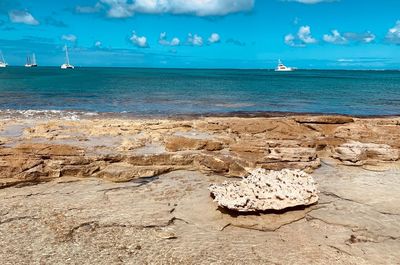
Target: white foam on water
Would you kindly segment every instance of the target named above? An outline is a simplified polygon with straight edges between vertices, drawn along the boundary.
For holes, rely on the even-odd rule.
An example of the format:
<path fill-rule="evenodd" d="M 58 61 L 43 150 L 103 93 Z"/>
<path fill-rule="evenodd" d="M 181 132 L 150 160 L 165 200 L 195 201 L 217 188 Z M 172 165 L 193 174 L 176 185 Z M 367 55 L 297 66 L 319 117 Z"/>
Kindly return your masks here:
<path fill-rule="evenodd" d="M 94 112 L 73 111 L 53 110 L 19 110 L 5 109 L 0 111 L 0 117 L 4 119 L 21 118 L 45 119 L 51 119 L 74 120 L 79 120 L 83 118 L 93 117 L 99 115 L 98 113 Z"/>

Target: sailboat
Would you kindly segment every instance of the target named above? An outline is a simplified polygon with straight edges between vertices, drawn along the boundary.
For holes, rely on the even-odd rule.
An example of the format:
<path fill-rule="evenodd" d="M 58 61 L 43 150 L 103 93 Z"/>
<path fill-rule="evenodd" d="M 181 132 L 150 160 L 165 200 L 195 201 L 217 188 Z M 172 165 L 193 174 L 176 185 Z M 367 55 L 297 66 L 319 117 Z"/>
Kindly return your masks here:
<path fill-rule="evenodd" d="M 33 67 L 37 67 L 38 66 L 36 61 L 36 57 L 35 54 L 32 54 L 32 58 L 29 56 L 27 56 L 27 61 L 25 65 L 25 67 L 29 68 Z"/>
<path fill-rule="evenodd" d="M 61 65 L 61 69 L 74 69 L 74 66 L 70 64 L 68 52 L 68 48 L 65 44 L 64 50 L 65 48 L 65 58 L 66 56 L 65 60 L 66 59 L 65 63 Z"/>
<path fill-rule="evenodd" d="M 278 63 L 278 65 L 276 69 L 274 70 L 277 72 L 290 72 L 295 70 L 294 68 L 285 66 L 279 58 Z"/>
<path fill-rule="evenodd" d="M 8 66 L 8 64 L 7 64 L 1 51 L 0 52 L 0 68 L 4 68 Z"/>

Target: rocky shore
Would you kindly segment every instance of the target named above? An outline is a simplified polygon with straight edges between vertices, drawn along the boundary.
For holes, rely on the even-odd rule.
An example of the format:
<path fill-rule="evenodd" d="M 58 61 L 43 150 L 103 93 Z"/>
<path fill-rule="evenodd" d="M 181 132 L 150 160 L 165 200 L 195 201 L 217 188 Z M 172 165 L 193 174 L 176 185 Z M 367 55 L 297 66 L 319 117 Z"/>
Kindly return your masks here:
<path fill-rule="evenodd" d="M 0 257 L 3 264 L 264 264 L 400 264 L 400 169 L 400 117 L 374 118 L 357 118 L 342 116 L 312 116 L 306 115 L 269 118 L 211 117 L 191 119 L 86 119 L 73 121 L 63 120 L 14 118 L 0 120 Z M 275 211 L 261 211 L 243 214 L 218 207 L 210 195 L 209 185 L 238 180 L 255 169 L 277 170 L 288 169 L 302 170 L 312 175 L 319 185 L 319 203 L 307 206 Z"/>

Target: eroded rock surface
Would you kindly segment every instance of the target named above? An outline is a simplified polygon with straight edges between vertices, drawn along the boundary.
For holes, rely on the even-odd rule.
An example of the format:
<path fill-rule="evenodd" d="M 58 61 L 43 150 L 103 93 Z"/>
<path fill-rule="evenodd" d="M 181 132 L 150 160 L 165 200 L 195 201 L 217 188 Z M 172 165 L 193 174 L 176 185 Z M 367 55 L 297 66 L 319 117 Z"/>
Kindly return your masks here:
<path fill-rule="evenodd" d="M 298 206 L 307 206 L 318 202 L 318 193 L 316 185 L 313 178 L 308 174 L 299 170 L 267 171 L 263 169 L 255 169 L 250 172 L 250 175 L 244 178 L 240 181 L 225 182 L 220 185 L 211 185 L 209 189 L 215 200 L 220 206 L 236 211 L 243 212 L 252 212 L 274 210 L 281 210 Z"/>
<path fill-rule="evenodd" d="M 77 121 L 8 119 L 0 121 L 0 264 L 260 264 L 400 264 L 400 220 L 399 203 L 400 183 L 399 179 L 400 121 L 398 117 L 367 119 L 336 116 L 262 118 L 212 117 L 193 119 L 90 119 Z M 288 168 L 309 171 L 318 183 L 320 192 L 318 204 L 284 211 L 239 213 L 225 210 L 212 200 L 208 188 L 211 183 L 223 183 L 228 177 L 247 176 L 249 168 L 280 170 Z"/>
<path fill-rule="evenodd" d="M 354 141 L 350 141 L 335 148 L 332 156 L 340 160 L 345 164 L 350 165 L 363 165 L 367 163 L 376 162 L 386 162 L 395 161 L 399 160 L 400 156 L 400 150 L 392 147 L 387 144 L 363 143 Z"/>
<path fill-rule="evenodd" d="M 292 117 L 264 118 L 210 117 L 206 118 L 179 120 L 165 119 L 161 120 L 121 119 L 91 119 L 76 121 L 8 119 L 0 122 L 0 188 L 27 183 L 37 183 L 61 177 L 73 176 L 86 177 L 96 176 L 115 181 L 128 181 L 139 178 L 153 176 L 176 170 L 197 170 L 209 174 L 217 173 L 229 177 L 239 177 L 245 175 L 248 168 L 262 168 L 270 170 L 299 169 L 311 173 L 321 165 L 321 159 L 333 158 L 337 164 L 369 167 L 398 161 L 400 149 L 400 118 L 361 119 L 341 116 L 296 116 Z"/>
<path fill-rule="evenodd" d="M 0 256 L 1 264 L 163 264 L 312 264 L 400 264 L 399 196 L 400 188 L 399 168 L 394 167 L 386 172 L 374 172 L 355 167 L 331 167 L 324 164 L 313 175 L 321 190 L 319 203 L 306 208 L 282 213 L 257 213 L 241 215 L 234 215 L 221 211 L 213 201 L 207 189 L 210 183 L 222 183 L 227 178 L 216 175 L 206 175 L 192 171 L 176 171 L 153 178 L 121 183 L 116 183 L 97 178 L 78 178 L 64 177 L 33 186 L 13 187 L 0 190 L 0 235 L 1 241 Z"/>

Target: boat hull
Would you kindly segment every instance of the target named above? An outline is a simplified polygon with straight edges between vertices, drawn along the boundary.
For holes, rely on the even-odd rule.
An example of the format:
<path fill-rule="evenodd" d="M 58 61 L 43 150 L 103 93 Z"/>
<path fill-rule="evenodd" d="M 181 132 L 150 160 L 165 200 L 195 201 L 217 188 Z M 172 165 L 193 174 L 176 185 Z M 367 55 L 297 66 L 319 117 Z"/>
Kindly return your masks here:
<path fill-rule="evenodd" d="M 295 70 L 293 69 L 275 69 L 275 72 L 292 72 Z"/>
<path fill-rule="evenodd" d="M 61 69 L 74 69 L 74 66 L 72 65 L 67 64 L 63 64 L 62 66 L 61 64 Z"/>

